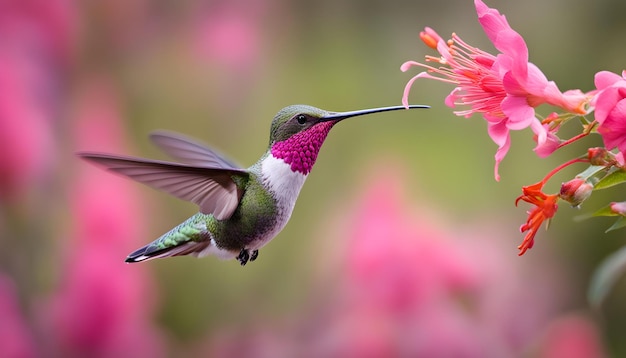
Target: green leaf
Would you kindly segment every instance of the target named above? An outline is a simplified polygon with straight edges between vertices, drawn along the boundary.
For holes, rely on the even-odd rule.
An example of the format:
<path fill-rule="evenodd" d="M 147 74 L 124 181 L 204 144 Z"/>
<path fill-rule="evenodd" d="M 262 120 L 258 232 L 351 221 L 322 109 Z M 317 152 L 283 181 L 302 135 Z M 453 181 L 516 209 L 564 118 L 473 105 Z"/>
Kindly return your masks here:
<path fill-rule="evenodd" d="M 605 231 L 605 233 L 622 228 L 626 226 L 626 217 L 621 216 L 610 228 Z"/>
<path fill-rule="evenodd" d="M 604 166 L 589 166 L 587 169 L 575 176 L 578 178 L 588 181 L 589 181 L 590 178 L 596 174 L 606 169 L 606 167 Z"/>
<path fill-rule="evenodd" d="M 603 189 L 626 182 L 626 170 L 621 169 L 611 173 L 607 175 L 601 179 L 595 184 L 594 189 Z"/>
<path fill-rule="evenodd" d="M 626 245 L 606 258 L 595 271 L 591 279 L 590 286 L 588 292 L 588 299 L 592 307 L 599 309 L 601 305 L 616 282 L 626 269 Z"/>
<path fill-rule="evenodd" d="M 596 217 L 601 216 L 616 216 L 620 215 L 612 211 L 610 205 L 608 205 L 604 207 L 593 213 L 592 216 Z"/>

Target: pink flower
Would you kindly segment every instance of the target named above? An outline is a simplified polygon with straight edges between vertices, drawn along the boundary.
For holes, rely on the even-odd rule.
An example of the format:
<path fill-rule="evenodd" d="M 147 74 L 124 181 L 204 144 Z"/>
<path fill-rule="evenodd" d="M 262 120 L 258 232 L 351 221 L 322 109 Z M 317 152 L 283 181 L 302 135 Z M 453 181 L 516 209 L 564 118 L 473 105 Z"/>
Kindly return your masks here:
<path fill-rule="evenodd" d="M 513 121 L 519 120 L 523 123 L 525 119 L 529 121 L 534 117 L 534 108 L 541 104 L 546 103 L 562 108 L 571 113 L 586 114 L 585 105 L 588 97 L 579 90 L 572 90 L 561 93 L 554 81 L 549 81 L 537 66 L 528 62 L 528 48 L 521 35 L 511 28 L 504 15 L 500 14 L 498 10 L 487 7 L 481 0 L 474 0 L 479 20 L 486 34 L 497 49 L 501 51 L 496 60 L 507 95 L 506 99 L 502 104 L 504 112 L 513 117 Z"/>
<path fill-rule="evenodd" d="M 54 123 L 61 106 L 58 89 L 65 79 L 61 76 L 66 69 L 74 47 L 75 32 L 75 6 L 70 0 L 44 1 L 22 0 L 22 1 L 0 1 L 0 93 L 0 154 L 0 201 L 7 199 L 15 200 L 36 184 L 46 180 L 55 164 L 54 131 Z"/>
<path fill-rule="evenodd" d="M 434 42 L 441 58 L 427 57 L 427 61 L 440 63 L 438 68 L 412 61 L 403 64 L 400 70 L 405 71 L 414 66 L 424 67 L 428 71 L 419 73 L 408 82 L 404 92 L 403 105 L 408 105 L 409 90 L 417 78 L 430 78 L 457 85 L 444 101 L 449 107 L 466 106 L 470 108 L 453 112 L 460 116 L 469 117 L 475 113 L 480 113 L 488 123 L 488 134 L 499 147 L 496 154 L 495 177 L 499 181 L 498 166 L 510 147 L 510 130 L 521 130 L 529 127 L 538 136 L 538 147 L 545 149 L 543 145 L 548 139 L 547 130 L 535 116 L 534 108 L 544 103 L 560 107 L 570 112 L 584 114 L 588 97 L 578 90 L 561 93 L 555 83 L 548 80 L 538 67 L 528 62 L 528 49 L 522 37 L 510 27 L 505 17 L 495 9 L 488 8 L 481 0 L 474 0 L 479 20 L 486 34 L 501 53 L 495 56 L 469 45 L 454 33 L 450 41 L 446 42 L 429 27 L 420 35 L 430 47 Z"/>
<path fill-rule="evenodd" d="M 595 76 L 595 84 L 598 91 L 594 99 L 595 105 L 595 119 L 599 124 L 598 131 L 602 137 L 605 145 L 609 149 L 618 148 L 621 153 L 626 152 L 626 70 L 622 72 L 622 76 L 606 71 L 598 72 Z"/>

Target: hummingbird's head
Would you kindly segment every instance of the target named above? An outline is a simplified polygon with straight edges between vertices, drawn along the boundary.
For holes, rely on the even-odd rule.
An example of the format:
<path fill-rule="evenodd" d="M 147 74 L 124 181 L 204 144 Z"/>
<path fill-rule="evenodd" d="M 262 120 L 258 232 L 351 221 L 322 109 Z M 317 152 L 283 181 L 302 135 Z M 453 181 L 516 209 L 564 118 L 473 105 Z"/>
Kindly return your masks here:
<path fill-rule="evenodd" d="M 271 124 L 270 139 L 270 145 L 275 142 L 280 142 L 285 140 L 298 133 L 305 131 L 318 123 L 320 118 L 324 117 L 328 112 L 318 108 L 306 105 L 291 105 L 280 110 L 275 116 Z"/>
<path fill-rule="evenodd" d="M 335 124 L 344 119 L 357 116 L 373 113 L 397 110 L 406 108 L 402 106 L 386 107 L 345 112 L 331 112 L 306 105 L 291 105 L 280 110 L 273 119 L 271 126 L 269 148 L 271 155 L 290 165 L 292 171 L 307 175 L 311 170 L 315 162 L 320 149 L 330 130 Z M 418 105 L 412 105 L 407 108 L 429 108 L 428 106 Z"/>

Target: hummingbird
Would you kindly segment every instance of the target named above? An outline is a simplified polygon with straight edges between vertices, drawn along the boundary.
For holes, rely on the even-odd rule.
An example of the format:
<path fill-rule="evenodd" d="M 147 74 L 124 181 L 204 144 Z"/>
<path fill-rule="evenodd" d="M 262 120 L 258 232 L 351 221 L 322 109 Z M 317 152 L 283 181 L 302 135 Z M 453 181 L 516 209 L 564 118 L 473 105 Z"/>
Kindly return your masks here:
<path fill-rule="evenodd" d="M 280 110 L 272 120 L 268 148 L 258 161 L 246 169 L 240 167 L 215 150 L 195 140 L 180 134 L 164 131 L 153 132 L 150 136 L 151 141 L 163 151 L 178 162 L 172 162 L 98 153 L 80 152 L 79 156 L 109 171 L 132 179 L 198 205 L 199 212 L 150 243 L 129 254 L 125 261 L 129 263 L 140 262 L 158 258 L 186 255 L 198 257 L 213 255 L 223 259 L 237 259 L 242 266 L 257 259 L 259 250 L 276 236 L 285 226 L 289 220 L 302 187 L 315 163 L 322 145 L 332 127 L 343 119 L 375 113 L 416 108 L 430 108 L 425 105 L 395 106 L 343 112 L 332 112 L 306 105 L 291 105 Z"/>

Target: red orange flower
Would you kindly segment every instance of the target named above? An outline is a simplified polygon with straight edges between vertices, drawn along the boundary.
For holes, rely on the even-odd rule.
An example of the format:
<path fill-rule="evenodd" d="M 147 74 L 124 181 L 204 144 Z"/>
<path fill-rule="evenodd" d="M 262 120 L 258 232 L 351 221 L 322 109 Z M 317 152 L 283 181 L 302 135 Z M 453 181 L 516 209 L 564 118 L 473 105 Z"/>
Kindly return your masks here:
<path fill-rule="evenodd" d="M 519 228 L 522 233 L 528 231 L 521 245 L 518 246 L 520 257 L 529 249 L 533 247 L 534 243 L 534 238 L 538 230 L 544 221 L 551 219 L 555 214 L 558 208 L 557 201 L 559 198 L 558 194 L 547 195 L 541 191 L 546 181 L 542 181 L 529 186 L 522 187 L 523 194 L 517 198 L 515 204 L 517 205 L 520 200 L 525 201 L 536 206 L 532 210 L 528 212 L 529 215 L 526 223 Z"/>

